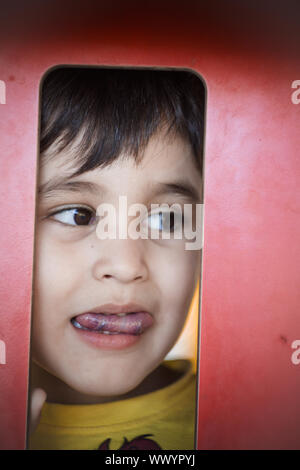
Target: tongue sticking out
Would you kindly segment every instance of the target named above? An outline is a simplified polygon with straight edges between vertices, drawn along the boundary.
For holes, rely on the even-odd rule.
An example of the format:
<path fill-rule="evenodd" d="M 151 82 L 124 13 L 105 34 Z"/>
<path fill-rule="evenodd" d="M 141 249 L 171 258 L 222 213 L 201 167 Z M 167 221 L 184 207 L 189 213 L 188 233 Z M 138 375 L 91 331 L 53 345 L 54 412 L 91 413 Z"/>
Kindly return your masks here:
<path fill-rule="evenodd" d="M 91 331 L 104 332 L 115 334 L 123 334 L 140 335 L 153 324 L 153 317 L 147 312 L 133 312 L 135 313 L 130 313 L 123 316 L 119 316 L 115 314 L 87 313 L 81 314 L 73 318 L 72 322 L 75 327 L 80 328 L 87 329 Z"/>

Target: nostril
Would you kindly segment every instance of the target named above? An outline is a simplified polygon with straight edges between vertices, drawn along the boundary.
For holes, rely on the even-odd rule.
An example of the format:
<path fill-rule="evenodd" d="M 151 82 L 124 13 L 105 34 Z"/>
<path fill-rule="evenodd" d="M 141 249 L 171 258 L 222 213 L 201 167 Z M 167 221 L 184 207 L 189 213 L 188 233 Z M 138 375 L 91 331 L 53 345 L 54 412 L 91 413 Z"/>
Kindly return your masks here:
<path fill-rule="evenodd" d="M 97 260 L 92 269 L 92 275 L 96 280 L 106 282 L 112 282 L 113 280 L 124 283 L 133 282 L 137 283 L 148 278 L 148 274 L 146 266 L 142 266 L 138 263 L 130 265 L 129 263 L 119 263 L 117 259 L 117 261 L 113 261 L 102 263 Z"/>

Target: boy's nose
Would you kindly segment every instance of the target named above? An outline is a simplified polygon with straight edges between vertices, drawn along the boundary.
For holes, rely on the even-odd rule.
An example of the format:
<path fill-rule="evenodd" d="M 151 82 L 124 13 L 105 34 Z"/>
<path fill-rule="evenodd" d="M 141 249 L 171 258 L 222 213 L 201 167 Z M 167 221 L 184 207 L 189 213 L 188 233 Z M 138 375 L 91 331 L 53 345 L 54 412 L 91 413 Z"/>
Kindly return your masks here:
<path fill-rule="evenodd" d="M 95 279 L 103 281 L 113 279 L 124 283 L 142 281 L 146 280 L 148 277 L 148 270 L 145 258 L 145 251 L 143 248 L 143 240 L 119 239 L 117 240 L 111 240 L 101 241 L 97 248 L 97 255 L 93 267 L 93 276 Z"/>

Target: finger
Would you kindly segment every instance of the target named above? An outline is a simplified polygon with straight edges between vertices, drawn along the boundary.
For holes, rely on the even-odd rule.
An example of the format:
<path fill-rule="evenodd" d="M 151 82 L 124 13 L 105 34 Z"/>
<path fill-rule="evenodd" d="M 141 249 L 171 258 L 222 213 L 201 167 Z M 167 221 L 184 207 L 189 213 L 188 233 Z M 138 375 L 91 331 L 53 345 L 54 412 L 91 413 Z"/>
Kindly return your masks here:
<path fill-rule="evenodd" d="M 30 433 L 34 432 L 39 422 L 42 408 L 45 401 L 47 397 L 46 393 L 43 389 L 39 388 L 33 390 L 31 397 L 31 412 L 30 429 Z"/>

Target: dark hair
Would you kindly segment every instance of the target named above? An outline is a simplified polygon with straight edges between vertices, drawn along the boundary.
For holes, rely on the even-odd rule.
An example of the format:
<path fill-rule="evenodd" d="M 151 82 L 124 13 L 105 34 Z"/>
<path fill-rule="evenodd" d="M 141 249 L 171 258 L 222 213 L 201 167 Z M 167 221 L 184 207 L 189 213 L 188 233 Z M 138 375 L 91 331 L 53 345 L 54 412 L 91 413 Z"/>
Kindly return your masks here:
<path fill-rule="evenodd" d="M 152 135 L 165 125 L 167 133 L 174 132 L 188 140 L 191 145 L 197 167 L 201 174 L 202 166 L 204 106 L 204 87 L 202 82 L 194 73 L 183 71 L 175 71 L 136 69 L 77 67 L 55 68 L 47 74 L 43 82 L 42 93 L 40 153 L 45 152 L 56 141 L 58 151 L 65 149 L 80 135 L 80 142 L 75 157 L 79 164 L 75 176 L 100 166 L 105 167 L 119 157 L 122 152 L 135 157 L 136 161 Z"/>

